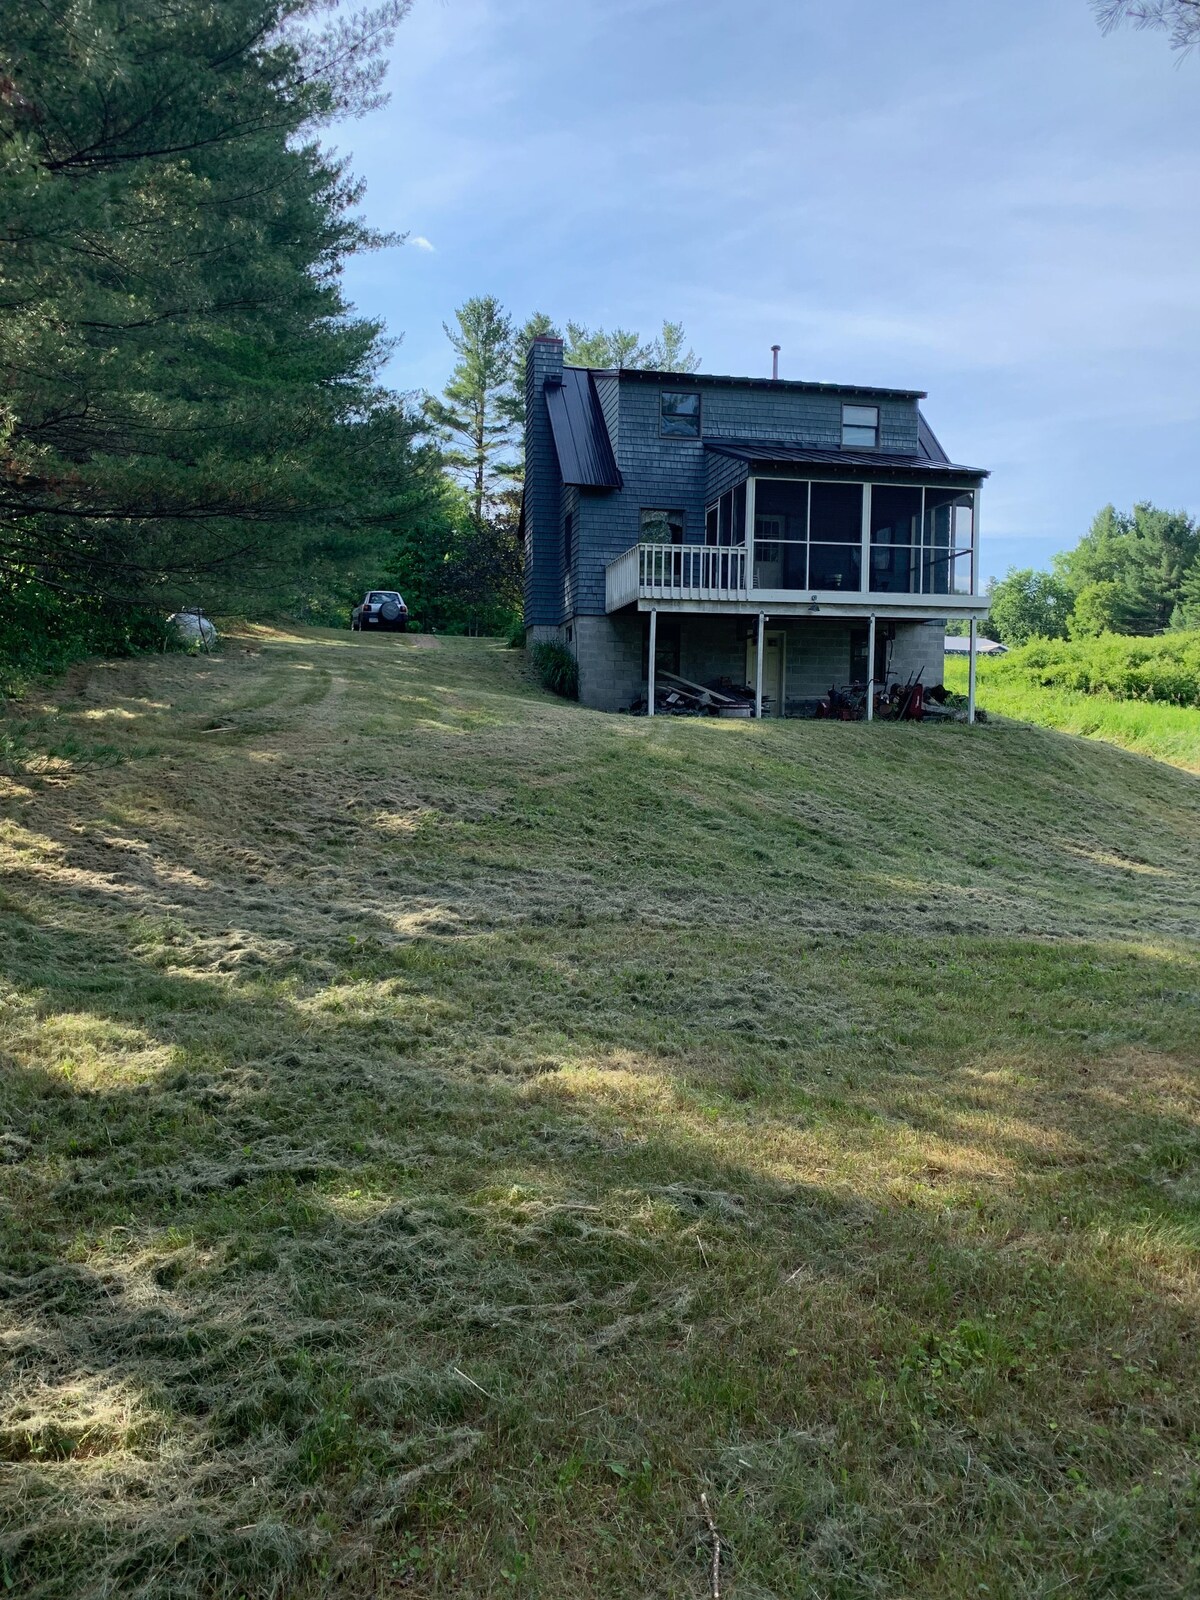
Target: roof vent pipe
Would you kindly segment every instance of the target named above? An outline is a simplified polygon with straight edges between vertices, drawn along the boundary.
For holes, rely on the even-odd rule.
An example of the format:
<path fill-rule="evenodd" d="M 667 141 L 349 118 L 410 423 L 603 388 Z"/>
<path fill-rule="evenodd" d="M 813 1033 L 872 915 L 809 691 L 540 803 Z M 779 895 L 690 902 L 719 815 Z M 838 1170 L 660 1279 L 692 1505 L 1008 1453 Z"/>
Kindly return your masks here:
<path fill-rule="evenodd" d="M 772 380 L 778 380 L 779 374 L 779 354 L 781 347 L 778 343 L 771 346 L 772 354 Z"/>

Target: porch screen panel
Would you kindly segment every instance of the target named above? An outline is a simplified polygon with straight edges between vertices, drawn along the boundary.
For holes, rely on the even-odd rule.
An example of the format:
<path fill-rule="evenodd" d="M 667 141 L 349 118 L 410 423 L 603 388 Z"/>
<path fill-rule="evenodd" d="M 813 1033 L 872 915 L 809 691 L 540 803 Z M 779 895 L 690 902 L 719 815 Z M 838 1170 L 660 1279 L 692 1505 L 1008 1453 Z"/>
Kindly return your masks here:
<path fill-rule="evenodd" d="M 758 479 L 755 488 L 754 587 L 768 589 L 804 589 L 807 584 L 807 546 L 809 485 L 806 481 Z"/>
<path fill-rule="evenodd" d="M 974 492 L 939 487 L 926 489 L 922 549 L 922 592 L 932 594 L 971 594 L 971 562 L 974 531 Z"/>
<path fill-rule="evenodd" d="M 919 593 L 921 573 L 921 538 L 922 492 L 919 487 L 876 484 L 871 489 L 869 587 L 872 592 L 893 593 Z"/>
<path fill-rule="evenodd" d="M 809 570 L 808 587 L 812 590 L 860 590 L 862 581 L 862 540 L 863 484 L 813 481 L 811 488 Z"/>
<path fill-rule="evenodd" d="M 733 509 L 732 522 L 732 544 L 737 545 L 744 544 L 746 535 L 746 506 L 747 492 L 746 483 L 744 482 L 734 488 L 732 492 Z"/>

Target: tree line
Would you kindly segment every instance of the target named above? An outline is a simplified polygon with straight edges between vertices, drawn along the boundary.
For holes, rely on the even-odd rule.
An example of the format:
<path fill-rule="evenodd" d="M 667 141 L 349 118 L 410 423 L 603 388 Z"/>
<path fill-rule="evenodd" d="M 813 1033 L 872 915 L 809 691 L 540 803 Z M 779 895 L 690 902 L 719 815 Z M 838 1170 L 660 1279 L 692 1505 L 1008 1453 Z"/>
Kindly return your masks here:
<path fill-rule="evenodd" d="M 391 243 L 357 215 L 362 186 L 318 137 L 326 126 L 378 106 L 385 50 L 409 0 L 388 0 L 348 12 L 335 0 L 186 0 L 151 6 L 117 0 L 13 1 L 0 44 L 0 558 L 0 648 L 12 652 L 47 630 L 101 640 L 159 629 L 162 612 L 186 604 L 320 616 L 337 590 L 370 580 L 411 518 L 424 516 L 439 492 L 440 458 L 417 411 L 384 386 L 380 373 L 391 346 L 380 323 L 354 314 L 339 285 L 347 257 Z"/>
<path fill-rule="evenodd" d="M 402 534 L 388 574 L 406 594 L 411 610 L 427 627 L 499 633 L 520 628 L 522 608 L 522 549 L 518 534 L 521 488 L 524 473 L 525 361 L 530 344 L 540 336 L 562 337 L 567 364 L 596 368 L 634 367 L 677 372 L 694 372 L 700 364 L 680 322 L 664 321 L 658 333 L 646 339 L 632 330 L 593 328 L 569 319 L 561 329 L 546 312 L 535 312 L 519 323 L 493 295 L 469 298 L 443 326 L 454 358 L 451 374 L 440 396 L 426 396 L 422 418 L 429 438 L 440 451 L 446 474 L 433 514 L 416 521 Z"/>
<path fill-rule="evenodd" d="M 989 587 L 990 607 L 987 630 L 1006 644 L 1021 644 L 1034 637 L 1084 638 L 1106 633 L 1147 636 L 1178 629 L 1200 628 L 1200 524 L 1182 511 L 1166 511 L 1144 502 L 1125 514 L 1109 504 L 1097 514 L 1089 531 L 1074 548 L 1055 556 L 1050 570 L 1015 569 Z"/>

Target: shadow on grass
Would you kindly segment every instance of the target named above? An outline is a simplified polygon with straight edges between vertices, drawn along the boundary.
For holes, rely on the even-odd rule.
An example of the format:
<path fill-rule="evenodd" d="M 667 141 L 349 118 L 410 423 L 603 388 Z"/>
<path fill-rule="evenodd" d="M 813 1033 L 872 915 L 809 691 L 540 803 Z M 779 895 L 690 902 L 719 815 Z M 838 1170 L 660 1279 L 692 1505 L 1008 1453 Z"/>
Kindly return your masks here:
<path fill-rule="evenodd" d="M 754 1029 L 753 959 L 726 963 L 716 1003 L 646 979 L 644 935 L 604 963 L 578 930 L 411 941 L 403 948 L 338 948 L 321 985 L 281 994 L 292 968 L 267 960 L 248 978 L 174 974 L 109 936 L 41 925 L 23 943 L 41 1041 L 64 1016 L 127 1030 L 166 1057 L 128 1087 L 92 1087 L 17 1057 L 6 1076 L 15 1204 L 3 1286 L 11 1363 L 5 1451 L 26 1497 L 23 1525 L 0 1547 L 21 1590 L 50 1595 L 64 1582 L 162 1594 L 271 1593 L 305 1584 L 353 1594 L 402 1526 L 412 1530 L 411 1568 L 451 1592 L 475 1593 L 535 1505 L 552 1550 L 579 1534 L 592 1554 L 624 1539 L 629 1560 L 604 1556 L 614 1595 L 650 1560 L 666 1593 L 686 1593 L 685 1531 L 695 1482 L 719 1486 L 755 1582 L 839 1584 L 857 1563 L 883 1581 L 931 1581 L 960 1521 L 977 1517 L 974 1572 L 1003 1529 L 1010 1578 L 1032 1534 L 1060 1575 L 1080 1571 L 1074 1540 L 1101 1496 L 1124 1495 L 1185 1450 L 1193 1412 L 1185 1307 L 1157 1303 L 1175 1261 L 1159 1239 L 1144 1258 L 1090 1232 L 1131 1180 L 1114 1155 L 1093 1160 L 1084 1217 L 1061 1212 L 1061 1193 L 1036 1194 L 1038 1174 L 1097 1133 L 1096 1090 L 1016 1081 L 998 1098 L 967 1059 L 932 1076 L 889 1052 L 865 1069 L 855 1017 L 813 1049 Z M 927 1171 L 898 1193 L 927 1136 L 1013 1163 L 999 1183 L 967 1170 L 947 1197 Z M 1168 1575 L 1186 1554 L 1187 1497 L 1172 1475 L 1136 1516 L 1182 1544 L 1158 1566 Z M 1130 1027 L 1178 981 L 1178 965 L 1141 956 L 1125 974 Z M 884 1514 L 908 1512 L 932 1471 L 944 1503 L 915 1548 Z M 1195 1124 L 1141 1108 L 1143 1138 L 1188 1152 Z M 966 1025 L 987 1009 L 996 966 L 957 976 Z M 1143 1184 L 1130 1199 L 1136 1220 L 1177 1213 Z M 1049 1019 L 1025 1008 L 1018 1031 L 1046 1034 L 1048 1061 L 1062 1067 Z M 1045 987 L 1060 1022 L 1078 950 Z M 573 957 L 594 974 L 600 999 L 563 982 Z M 812 1020 L 840 987 L 831 973 L 800 1008 Z M 534 1573 L 549 1557 L 535 1534 L 519 1542 Z M 827 1181 L 783 1175 L 824 1161 Z M 987 1492 L 961 1478 L 972 1451 Z M 855 1153 L 877 1173 L 852 1184 Z M 439 1549 L 453 1527 L 457 1567 Z"/>
<path fill-rule="evenodd" d="M 9 880 L 5 917 L 4 1451 L 14 1514 L 0 1540 L 3 1580 L 22 1595 L 311 1596 L 382 1594 L 694 1597 L 707 1581 L 696 1491 L 712 1491 L 742 1597 L 1091 1593 L 1183 1597 L 1196 1573 L 1195 1185 L 1194 955 L 1161 939 L 1044 941 L 945 929 L 924 844 L 905 835 L 895 849 L 929 911 L 878 927 L 835 892 L 789 905 L 765 858 L 722 907 L 700 844 L 722 797 L 662 798 L 659 838 L 612 842 L 607 824 L 652 804 L 652 784 L 630 796 L 623 761 L 591 765 L 593 839 L 563 769 L 588 752 L 536 749 L 527 767 L 474 778 L 533 828 L 463 800 L 454 840 L 385 855 L 367 817 L 390 785 L 445 815 L 449 736 L 406 727 L 406 751 L 358 752 L 351 770 L 255 767 L 268 745 L 222 757 L 236 777 L 207 795 L 195 771 L 132 796 L 104 790 L 104 822 L 37 821 L 55 870 L 27 861 Z M 750 775 L 688 771 L 694 749 L 679 729 L 654 732 L 680 785 L 725 784 L 731 836 L 762 850 L 785 812 L 837 850 L 853 784 L 835 792 L 806 744 L 748 743 Z M 890 746 L 896 792 L 863 796 L 867 837 L 954 763 L 916 743 Z M 1019 807 L 1013 793 L 971 819 L 965 848 L 988 852 Z M 814 791 L 773 795 L 761 770 L 769 754 Z M 489 725 L 474 748 L 497 760 L 514 754 Z M 1091 865 L 1052 890 L 1060 915 Z M 528 857 L 517 875 L 488 853 L 499 846 Z M 1030 865 L 1057 861 L 1066 826 Z M 341 739 L 340 711 L 310 739 Z"/>

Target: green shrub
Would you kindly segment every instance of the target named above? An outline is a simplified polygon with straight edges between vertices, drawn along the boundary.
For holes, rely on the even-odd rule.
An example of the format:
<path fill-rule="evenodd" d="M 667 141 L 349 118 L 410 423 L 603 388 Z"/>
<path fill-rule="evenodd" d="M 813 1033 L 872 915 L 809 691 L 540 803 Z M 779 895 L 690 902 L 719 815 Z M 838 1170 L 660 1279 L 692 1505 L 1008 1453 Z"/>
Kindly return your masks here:
<path fill-rule="evenodd" d="M 506 640 L 508 647 L 515 649 L 521 649 L 525 647 L 526 641 L 526 632 L 523 618 L 515 616 L 506 630 Z"/>
<path fill-rule="evenodd" d="M 0 583 L 0 695 L 17 694 L 38 676 L 60 672 L 72 663 L 89 656 L 128 656 L 151 650 L 175 647 L 178 642 L 166 626 L 165 617 L 156 610 L 119 605 L 102 599 L 64 594 L 18 574 Z"/>
<path fill-rule="evenodd" d="M 533 667 L 543 685 L 555 693 L 567 698 L 574 699 L 578 697 L 578 666 L 574 656 L 564 645 L 558 643 L 542 642 L 532 646 L 529 653 Z"/>
<path fill-rule="evenodd" d="M 1037 639 L 1003 657 L 988 660 L 988 678 L 996 684 L 1024 685 L 1130 700 L 1148 701 L 1190 707 L 1200 706 L 1200 629 L 1151 637 L 1136 637 L 1106 633 L 1070 641 Z"/>

